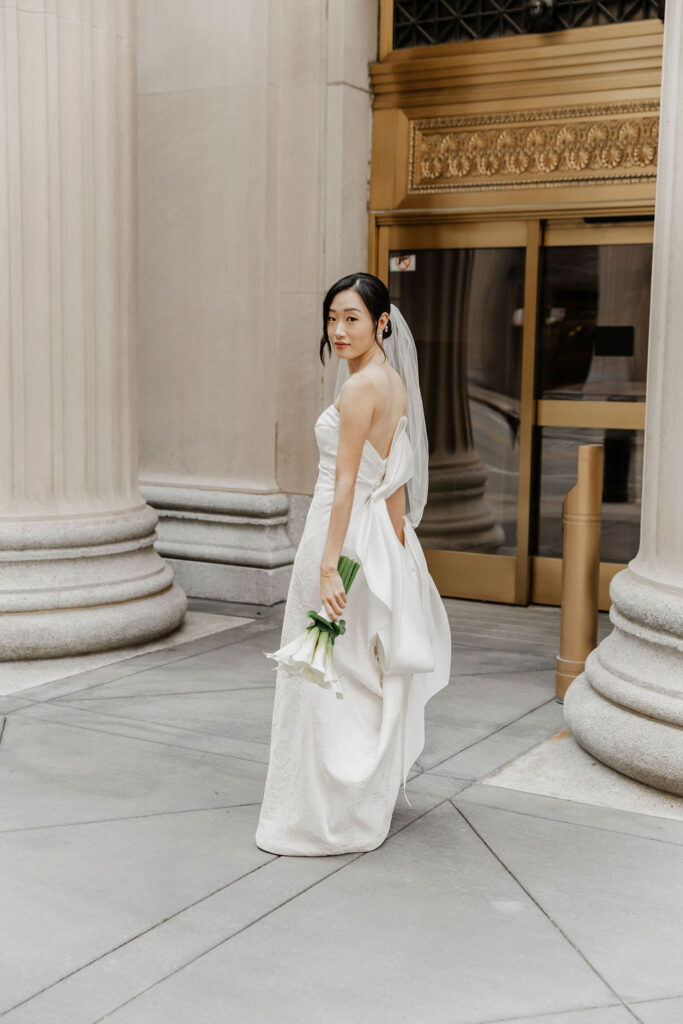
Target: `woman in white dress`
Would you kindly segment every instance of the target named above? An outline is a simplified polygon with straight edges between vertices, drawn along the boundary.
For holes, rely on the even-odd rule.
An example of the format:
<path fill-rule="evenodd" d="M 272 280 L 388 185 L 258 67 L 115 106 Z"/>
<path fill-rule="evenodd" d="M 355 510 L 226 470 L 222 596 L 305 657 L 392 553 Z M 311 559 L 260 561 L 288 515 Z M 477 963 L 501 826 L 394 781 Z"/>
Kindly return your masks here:
<path fill-rule="evenodd" d="M 320 359 L 333 346 L 339 358 L 335 399 L 319 416 L 314 427 L 320 456 L 317 481 L 293 565 L 282 627 L 282 647 L 312 624 L 306 614 L 323 606 L 330 620 L 345 619 L 346 631 L 335 640 L 334 664 L 341 681 L 344 698 L 278 666 L 272 720 L 269 766 L 255 840 L 259 848 L 276 854 L 317 856 L 374 850 L 387 836 L 400 786 L 424 746 L 424 707 L 429 698 L 449 682 L 452 638 L 445 608 L 428 569 L 416 531 L 427 496 L 428 445 L 413 336 L 382 281 L 370 274 L 359 273 L 344 277 L 329 289 L 324 300 Z M 336 566 L 341 554 L 361 563 L 347 596 Z"/>

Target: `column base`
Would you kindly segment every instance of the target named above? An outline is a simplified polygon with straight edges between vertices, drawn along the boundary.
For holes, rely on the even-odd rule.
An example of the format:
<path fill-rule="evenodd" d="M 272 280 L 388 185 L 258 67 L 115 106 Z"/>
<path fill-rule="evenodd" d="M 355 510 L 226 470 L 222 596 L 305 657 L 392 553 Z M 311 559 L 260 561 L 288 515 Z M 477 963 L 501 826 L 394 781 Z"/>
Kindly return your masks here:
<path fill-rule="evenodd" d="M 270 606 L 284 600 L 287 594 L 292 570 L 291 564 L 273 569 L 258 568 L 220 563 L 165 557 L 166 561 L 172 569 L 177 582 L 189 597 Z"/>
<path fill-rule="evenodd" d="M 672 725 L 636 714 L 630 710 L 608 701 L 592 688 L 584 672 L 573 680 L 565 694 L 563 709 L 565 720 L 578 744 L 603 763 L 631 778 L 670 793 L 683 795 L 683 730 Z"/>
<path fill-rule="evenodd" d="M 271 605 L 286 599 L 295 551 L 288 532 L 290 505 L 288 496 L 283 493 L 253 493 L 158 485 L 141 485 L 141 493 L 155 508 L 159 516 L 157 550 L 172 568 L 179 583 L 190 597 L 256 604 Z"/>
<path fill-rule="evenodd" d="M 149 506 L 141 505 L 132 509 L 31 520 L 6 520 L 0 524 L 0 661 L 22 660 L 70 656 L 141 644 L 168 634 L 182 623 L 187 607 L 186 596 L 173 579 L 172 569 L 156 553 L 153 543 L 157 516 Z"/>
<path fill-rule="evenodd" d="M 603 763 L 636 780 L 677 795 L 683 795 L 683 595 L 628 568 L 613 578 L 609 593 L 613 602 L 610 614 L 614 629 L 587 658 L 584 672 L 571 682 L 565 694 L 563 708 L 565 720 L 577 742 Z"/>
<path fill-rule="evenodd" d="M 74 656 L 142 644 L 167 635 L 182 624 L 187 608 L 187 601 L 184 591 L 172 582 L 167 589 L 153 596 L 121 603 L 87 608 L 40 611 L 9 616 L 0 614 L 0 630 L 2 634 L 0 645 L 0 661 L 21 660 Z"/>

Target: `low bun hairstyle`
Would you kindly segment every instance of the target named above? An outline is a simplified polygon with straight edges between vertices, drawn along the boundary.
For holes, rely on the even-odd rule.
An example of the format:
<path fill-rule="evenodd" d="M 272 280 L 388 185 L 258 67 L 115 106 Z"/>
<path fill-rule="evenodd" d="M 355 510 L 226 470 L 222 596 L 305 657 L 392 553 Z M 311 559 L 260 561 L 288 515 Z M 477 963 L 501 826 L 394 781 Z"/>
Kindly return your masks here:
<path fill-rule="evenodd" d="M 323 332 L 320 343 L 320 360 L 325 366 L 325 349 L 331 355 L 332 350 L 328 335 L 328 319 L 330 307 L 334 298 L 339 292 L 349 289 L 356 291 L 362 299 L 375 323 L 375 337 L 377 332 L 377 324 L 382 313 L 390 314 L 390 299 L 389 292 L 383 281 L 371 274 L 362 272 L 345 276 L 333 284 L 327 292 L 323 301 Z M 390 317 L 382 333 L 382 338 L 386 339 L 393 331 Z M 386 354 L 380 342 L 377 342 L 386 359 Z"/>

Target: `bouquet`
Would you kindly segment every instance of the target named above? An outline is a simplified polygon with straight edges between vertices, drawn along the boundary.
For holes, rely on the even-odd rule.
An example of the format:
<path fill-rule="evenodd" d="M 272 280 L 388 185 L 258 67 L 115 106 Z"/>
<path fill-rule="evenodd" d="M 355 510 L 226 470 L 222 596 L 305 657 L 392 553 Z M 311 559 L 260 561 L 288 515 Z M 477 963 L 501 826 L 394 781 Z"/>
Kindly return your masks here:
<path fill-rule="evenodd" d="M 333 649 L 336 638 L 344 633 L 346 628 L 345 620 L 333 621 L 328 618 L 323 605 L 318 612 L 311 610 L 306 615 L 313 620 L 304 632 L 274 653 L 263 652 L 265 656 L 278 662 L 274 670 L 281 668 L 290 674 L 297 675 L 320 686 L 334 690 L 338 698 L 344 696 L 334 666 Z M 347 593 L 359 568 L 359 563 L 345 556 L 340 556 L 337 567 L 343 583 Z"/>

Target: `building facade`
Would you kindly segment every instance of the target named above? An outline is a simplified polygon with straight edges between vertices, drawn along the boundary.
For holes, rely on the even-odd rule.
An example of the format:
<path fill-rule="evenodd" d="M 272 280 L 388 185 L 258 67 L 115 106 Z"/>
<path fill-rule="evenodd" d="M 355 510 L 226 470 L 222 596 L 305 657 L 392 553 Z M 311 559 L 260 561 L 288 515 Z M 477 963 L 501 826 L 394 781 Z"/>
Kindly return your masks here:
<path fill-rule="evenodd" d="M 419 536 L 441 594 L 516 603 L 560 601 L 562 499 L 574 482 L 577 447 L 588 440 L 605 446 L 599 601 L 615 625 L 565 695 L 565 715 L 576 739 L 603 761 L 651 785 L 683 794 L 683 426 L 679 399 L 683 205 L 682 5 L 653 0 L 476 0 L 466 5 L 430 0 L 256 0 L 249 2 L 4 0 L 0 1 L 2 202 L 0 431 L 0 660 L 36 658 L 130 645 L 169 633 L 183 620 L 189 596 L 268 605 L 282 599 L 317 471 L 313 420 L 332 396 L 336 367 L 318 362 L 322 296 L 335 278 L 366 268 L 384 279 L 415 334 L 430 444 L 430 490 Z"/>
<path fill-rule="evenodd" d="M 609 608 L 609 583 L 638 550 L 663 23 L 660 3 L 527 3 L 423 4 L 398 1 L 382 4 L 380 61 L 373 65 L 373 136 L 369 262 L 374 272 L 387 279 L 417 338 L 430 440 L 430 497 L 418 534 L 442 594 L 517 603 L 560 602 L 563 498 L 575 481 L 578 445 L 603 443 L 605 460 L 599 606 Z"/>

